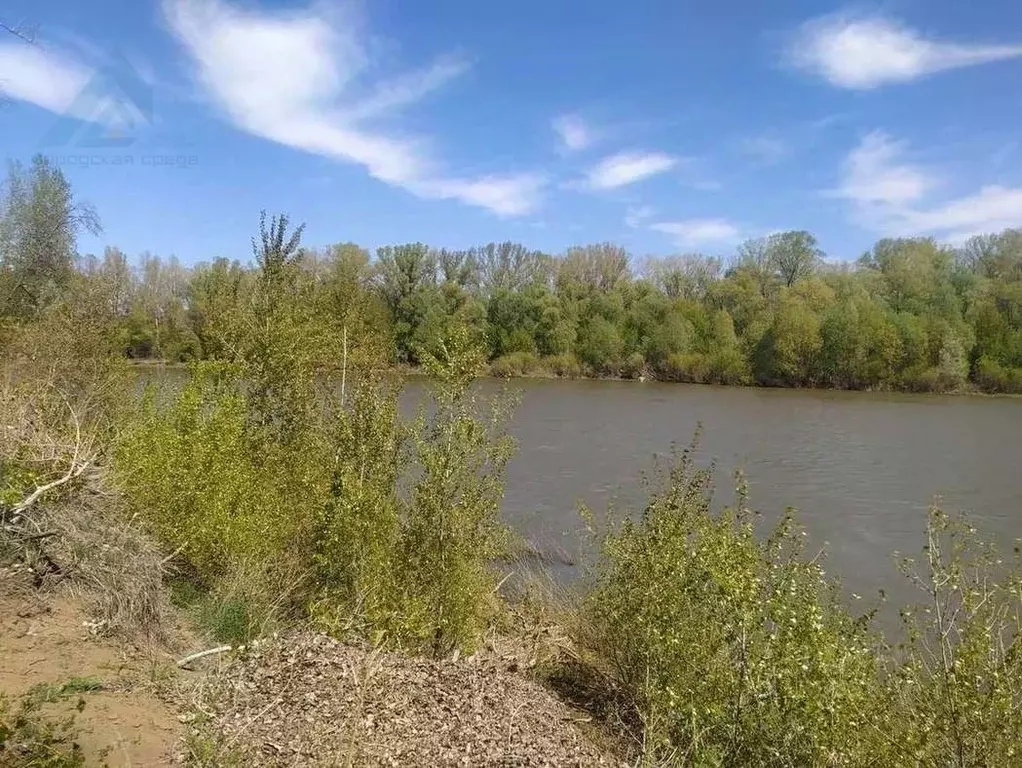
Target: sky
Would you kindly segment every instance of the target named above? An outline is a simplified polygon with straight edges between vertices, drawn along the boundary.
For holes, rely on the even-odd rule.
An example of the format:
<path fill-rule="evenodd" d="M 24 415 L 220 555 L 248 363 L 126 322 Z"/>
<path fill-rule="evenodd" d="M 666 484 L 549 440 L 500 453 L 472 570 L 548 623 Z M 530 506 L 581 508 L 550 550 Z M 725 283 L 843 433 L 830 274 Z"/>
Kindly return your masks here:
<path fill-rule="evenodd" d="M 508 239 L 556 253 L 573 244 L 615 241 L 636 256 L 688 252 L 727 255 L 743 240 L 793 228 L 811 230 L 830 259 L 855 259 L 881 237 L 927 235 L 948 243 L 1022 224 L 1022 8 L 1018 0 L 904 0 L 852 5 L 809 0 L 698 2 L 691 0 L 519 0 L 510 4 L 459 0 L 155 0 L 6 1 L 0 7 L 0 22 L 32 40 L 0 31 L 0 142 L 6 158 L 25 160 L 40 152 L 64 169 L 78 197 L 96 206 L 105 231 L 80 239 L 83 253 L 114 244 L 131 255 L 148 250 L 190 264 L 223 256 L 246 260 L 262 208 L 306 222 L 306 245 L 353 241 L 369 248 L 414 240 L 452 249 Z"/>

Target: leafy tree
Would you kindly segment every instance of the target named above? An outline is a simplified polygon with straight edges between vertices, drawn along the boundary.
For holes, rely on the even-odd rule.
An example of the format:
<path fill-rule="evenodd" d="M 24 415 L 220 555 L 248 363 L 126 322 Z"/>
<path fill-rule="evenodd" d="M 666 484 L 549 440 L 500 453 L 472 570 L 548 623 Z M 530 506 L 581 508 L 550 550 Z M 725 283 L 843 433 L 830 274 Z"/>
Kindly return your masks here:
<path fill-rule="evenodd" d="M 790 231 L 771 235 L 766 241 L 766 260 L 777 273 L 784 286 L 790 287 L 800 280 L 812 275 L 824 255 L 813 235 L 806 231 Z"/>
<path fill-rule="evenodd" d="M 75 262 L 77 237 L 83 230 L 97 235 L 101 230 L 98 216 L 92 206 L 75 200 L 70 185 L 60 169 L 53 167 L 47 157 L 36 155 L 27 169 L 15 161 L 10 164 L 0 204 L 0 270 L 3 276 L 3 304 L 0 313 L 27 317 L 56 299 L 71 280 Z"/>

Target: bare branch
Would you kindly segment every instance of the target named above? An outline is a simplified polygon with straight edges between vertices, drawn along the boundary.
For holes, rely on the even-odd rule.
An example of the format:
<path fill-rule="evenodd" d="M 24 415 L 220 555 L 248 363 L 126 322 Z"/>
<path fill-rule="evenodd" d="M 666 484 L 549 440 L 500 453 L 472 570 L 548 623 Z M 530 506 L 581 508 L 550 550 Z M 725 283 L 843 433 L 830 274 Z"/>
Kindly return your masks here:
<path fill-rule="evenodd" d="M 225 645 L 195 653 L 185 657 L 177 662 L 178 667 L 183 668 L 192 662 L 208 656 L 229 652 L 233 650 L 233 646 L 229 645 Z"/>
<path fill-rule="evenodd" d="M 35 29 L 22 25 L 12 26 L 0 20 L 0 31 L 8 33 L 16 37 L 29 44 L 34 44 L 36 35 Z"/>

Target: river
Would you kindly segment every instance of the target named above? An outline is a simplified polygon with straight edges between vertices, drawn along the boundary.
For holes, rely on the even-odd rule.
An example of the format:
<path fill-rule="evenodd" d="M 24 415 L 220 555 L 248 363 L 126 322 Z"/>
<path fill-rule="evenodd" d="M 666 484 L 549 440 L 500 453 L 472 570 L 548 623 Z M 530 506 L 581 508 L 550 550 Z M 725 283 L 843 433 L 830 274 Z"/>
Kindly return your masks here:
<path fill-rule="evenodd" d="M 716 462 L 717 498 L 722 505 L 733 500 L 733 472 L 741 468 L 748 480 L 751 506 L 772 522 L 789 506 L 796 508 L 813 553 L 825 546 L 828 571 L 840 578 L 846 590 L 874 603 L 879 589 L 886 589 L 892 605 L 915 599 L 919 595 L 896 570 L 894 552 L 916 556 L 921 550 L 928 506 L 939 496 L 946 511 L 966 511 L 984 533 L 1008 553 L 1022 532 L 1022 399 L 819 391 L 602 381 L 516 380 L 508 385 L 521 396 L 511 429 L 518 441 L 518 454 L 509 466 L 504 511 L 507 520 L 553 561 L 575 561 L 580 551 L 580 501 L 599 511 L 611 504 L 620 509 L 640 509 L 645 493 L 639 478 L 651 467 L 654 455 L 667 455 L 672 443 L 686 446 L 701 423 L 700 462 Z"/>

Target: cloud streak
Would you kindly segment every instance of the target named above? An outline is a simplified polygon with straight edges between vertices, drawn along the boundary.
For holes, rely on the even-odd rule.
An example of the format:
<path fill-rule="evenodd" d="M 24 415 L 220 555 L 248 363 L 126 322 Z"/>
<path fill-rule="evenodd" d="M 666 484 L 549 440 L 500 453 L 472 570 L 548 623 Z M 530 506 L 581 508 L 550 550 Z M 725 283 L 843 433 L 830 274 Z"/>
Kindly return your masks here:
<path fill-rule="evenodd" d="M 787 59 L 795 66 L 820 77 L 837 87 L 856 90 L 868 90 L 891 84 L 908 82 L 943 71 L 1022 57 L 1022 45 L 996 45 L 955 43 L 928 39 L 917 31 L 880 16 L 858 18 L 845 15 L 832 15 L 812 20 L 803 25 L 794 36 L 787 51 Z"/>
<path fill-rule="evenodd" d="M 568 114 L 559 116 L 552 121 L 551 125 L 558 137 L 561 149 L 570 152 L 578 151 L 586 148 L 592 144 L 594 137 L 588 125 L 577 115 Z"/>
<path fill-rule="evenodd" d="M 435 163 L 427 140 L 380 129 L 380 121 L 428 96 L 467 69 L 467 62 L 454 58 L 441 59 L 423 70 L 410 72 L 388 81 L 365 84 L 372 62 L 353 19 L 331 14 L 319 7 L 283 13 L 257 13 L 217 0 L 163 0 L 163 10 L 170 29 L 192 61 L 195 78 L 211 101 L 239 128 L 254 135 L 304 151 L 363 166 L 372 177 L 425 198 L 453 199 L 507 216 L 522 215 L 536 209 L 545 180 L 540 174 L 491 175 L 468 179 L 449 175 Z"/>
<path fill-rule="evenodd" d="M 738 227 L 725 219 L 719 218 L 699 218 L 653 223 L 648 227 L 652 230 L 667 234 L 671 236 L 676 246 L 683 248 L 697 247 L 713 244 L 734 242 L 738 240 L 740 235 Z"/>
<path fill-rule="evenodd" d="M 610 190 L 633 184 L 670 170 L 678 164 L 678 159 L 662 152 L 623 152 L 605 158 L 588 172 L 586 186 L 592 190 Z"/>
<path fill-rule="evenodd" d="M 911 162 L 904 157 L 906 145 L 893 139 L 883 132 L 876 131 L 866 135 L 844 160 L 840 186 L 823 194 L 850 202 L 854 220 L 865 227 L 889 236 L 935 235 L 950 242 L 960 242 L 973 235 L 1022 225 L 1022 189 L 995 185 L 982 186 L 978 192 L 939 201 L 933 199 L 935 193 L 947 183 L 936 172 Z"/>

